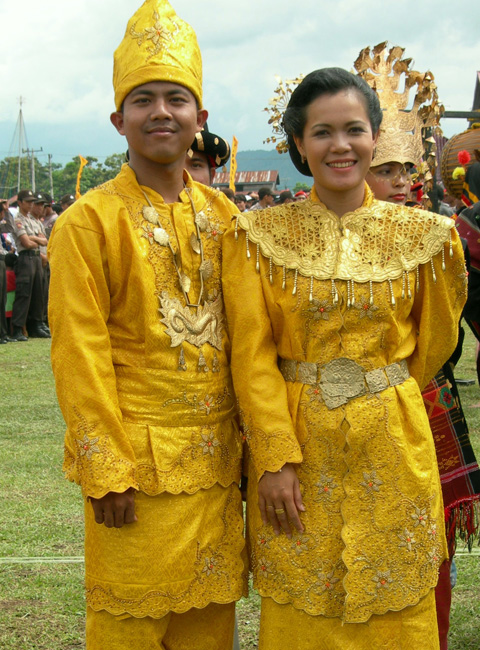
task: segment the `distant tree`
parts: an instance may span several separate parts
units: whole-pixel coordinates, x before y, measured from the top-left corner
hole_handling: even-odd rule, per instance
[[[125,153],[115,153],[105,158],[103,163],[93,156],[87,156],[88,164],[84,167],[80,184],[81,194],[115,177],[125,161]],[[77,156],[63,166],[58,163],[51,163],[54,199],[58,199],[66,194],[75,194],[77,178],[81,160]],[[8,157],[0,161],[0,198],[9,198],[17,193],[18,177],[18,157]],[[50,193],[50,171],[48,163],[43,164],[35,158],[35,190]],[[20,162],[20,189],[32,188],[31,161],[25,156]]]
[[[307,192],[311,190],[311,186],[307,184],[301,182],[297,182],[292,191],[293,191],[294,194],[300,191],[304,191]]]
[[[97,158],[90,156],[86,156],[88,163],[83,170],[80,185],[80,191],[82,195],[89,190],[115,177],[120,170],[122,164],[125,160],[124,154],[117,153],[107,157],[103,163],[99,163]],[[68,193],[74,194],[80,165],[80,160],[78,156],[74,158],[61,169],[57,170],[54,174],[54,183],[55,195],[59,197]]]
[[[76,157],[62,168],[54,171],[52,175],[53,177],[54,195],[56,199],[60,199],[64,194],[75,194],[76,180],[77,178],[80,161],[78,157]]]
[[[8,157],[0,161],[0,196],[3,198],[10,198],[16,194],[18,189],[33,189],[31,158],[25,156],[20,159],[20,171],[19,168],[19,159],[16,155],[15,157]],[[45,191],[50,192],[50,180],[48,164],[43,164],[35,158],[34,163],[35,191]],[[52,163],[52,171],[62,166],[57,163]]]
[[[123,163],[125,162],[125,153],[120,153],[122,154],[116,153],[118,154],[113,154],[105,159],[104,164],[105,168],[112,174],[111,178],[115,177],[119,172]]]

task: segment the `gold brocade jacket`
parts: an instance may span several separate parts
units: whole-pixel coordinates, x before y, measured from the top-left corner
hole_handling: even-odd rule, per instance
[[[363,206],[340,218],[320,203],[313,190],[312,200],[240,215],[224,238],[223,286],[232,346],[232,372],[251,454],[248,518],[251,556],[256,588],[279,603],[289,603],[311,614],[342,618],[346,622],[365,622],[370,616],[416,604],[437,582],[438,567],[447,556],[444,529],[442,499],[434,445],[420,391],[454,351],[459,319],[466,296],[466,275],[461,245],[451,219],[419,210],[376,201],[367,187]],[[266,470],[275,472],[288,462],[296,464],[306,510],[301,516],[306,531],[290,540],[283,534],[276,538],[271,527],[263,527],[256,501],[256,483]]]
[[[221,241],[234,209],[223,194],[187,179],[179,201],[168,205],[153,189],[140,187],[132,170],[125,164],[117,177],[85,195],[58,219],[49,242],[51,274],[49,319],[53,329],[52,360],[59,402],[67,425],[64,466],[68,478],[81,484],[84,494],[98,499],[109,491],[124,492],[129,486],[153,496],[161,492],[192,493],[218,483],[225,487],[240,480],[242,449],[235,418],[236,408],[229,367],[230,344],[226,328],[221,291]],[[187,307],[169,246],[164,244],[167,234],[182,273],[192,280],[187,294],[191,303],[197,302],[201,290],[199,270],[202,264],[204,302],[199,308]],[[203,249],[200,253],[191,199],[195,207]],[[145,193],[158,214],[160,226],[155,223]]]

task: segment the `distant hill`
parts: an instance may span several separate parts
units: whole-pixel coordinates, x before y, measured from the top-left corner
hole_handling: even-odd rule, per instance
[[[249,171],[278,170],[280,178],[278,189],[282,190],[286,188],[292,189],[297,182],[304,183],[311,185],[313,180],[309,177],[304,176],[298,172],[292,163],[288,154],[280,154],[274,149],[269,151],[265,150],[257,150],[241,151],[237,152],[237,171]]]

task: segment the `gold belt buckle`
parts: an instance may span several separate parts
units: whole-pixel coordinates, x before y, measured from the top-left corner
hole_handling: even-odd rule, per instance
[[[351,400],[367,393],[365,382],[365,371],[361,366],[351,359],[345,358],[338,358],[326,364],[320,368],[320,380],[319,384],[325,404],[328,409],[334,409],[345,404]]]

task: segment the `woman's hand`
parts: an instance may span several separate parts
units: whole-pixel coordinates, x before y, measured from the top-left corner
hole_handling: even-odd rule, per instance
[[[292,534],[289,519],[299,532],[303,532],[304,528],[299,517],[299,512],[305,511],[300,490],[299,481],[294,466],[288,462],[282,469],[274,473],[266,471],[260,480],[258,486],[258,504],[264,525],[272,524],[276,535],[280,534],[282,528],[290,540]]]
[[[123,493],[109,492],[103,497],[99,499],[90,498],[91,504],[94,512],[96,524],[104,524],[109,528],[113,527],[120,528],[125,524],[134,523],[137,519],[135,512],[135,503],[134,498],[135,492],[134,488],[130,488]]]

